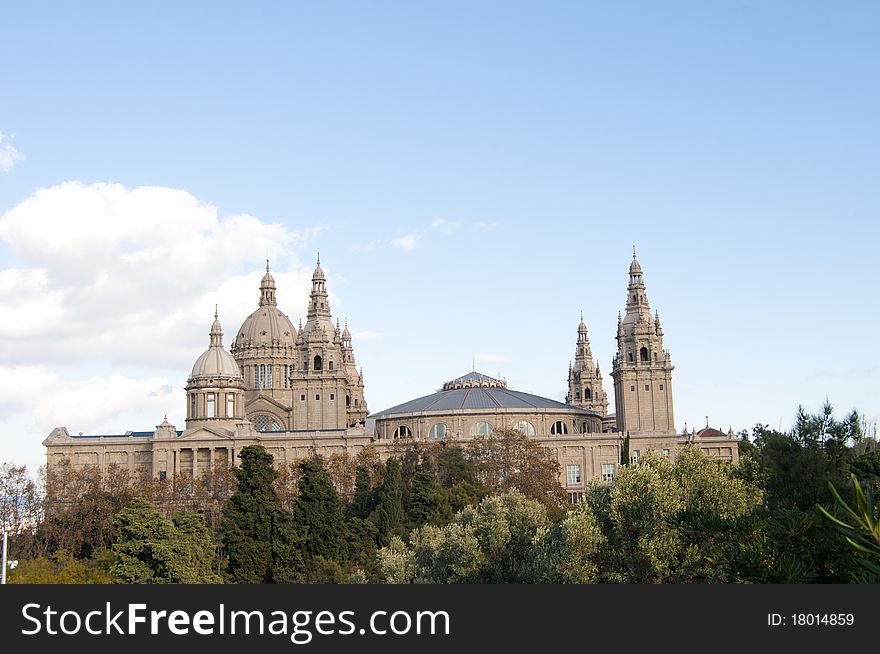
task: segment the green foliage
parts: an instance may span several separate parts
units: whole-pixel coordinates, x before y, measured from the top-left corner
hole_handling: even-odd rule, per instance
[[[378,494],[378,544],[385,546],[389,544],[393,536],[402,535],[404,516],[402,483],[399,462],[394,458],[390,458],[386,464],[386,474]]]
[[[872,488],[868,487],[867,492],[863,490],[855,475],[851,475],[854,499],[852,508],[832,485],[830,489],[834,496],[838,514],[834,515],[821,505],[817,507],[824,517],[832,523],[843,535],[847,543],[861,555],[867,576],[873,581],[880,581],[880,515],[874,501]]]
[[[371,483],[369,470],[364,466],[357,466],[356,469],[354,495],[351,502],[347,508],[347,517],[354,517],[364,519],[368,517],[375,507],[376,498]]]
[[[596,517],[588,504],[582,501],[558,523],[548,527],[540,528],[534,538],[528,562],[521,580],[532,583],[594,583],[599,580],[599,569],[600,553],[605,544],[605,539]]]
[[[423,468],[416,471],[413,476],[409,504],[406,517],[406,526],[409,531],[427,524],[439,525],[448,523],[452,516],[452,512],[446,495],[440,487],[433,473]]]
[[[876,489],[880,488],[880,449],[875,449],[858,456],[854,459],[851,466],[851,470],[860,482],[863,482]]]
[[[278,473],[272,467],[273,457],[260,446],[247,446],[240,451],[242,465],[234,470],[238,485],[237,491],[225,502],[221,522],[221,529],[224,545],[229,558],[228,573],[234,583],[290,583],[302,580],[303,567],[301,535],[297,532],[291,513],[282,508],[273,486]]]
[[[301,474],[298,484],[298,492],[293,505],[293,515],[295,523],[304,537],[304,552],[309,556],[318,556],[328,560],[340,560],[344,557],[345,534],[344,505],[325,469],[317,461],[302,461],[299,466]]]
[[[216,583],[221,580],[213,571],[215,545],[210,532],[207,528],[201,515],[192,513],[177,513],[173,521],[165,519],[147,500],[135,499],[118,514],[115,523],[118,534],[117,542],[112,547],[117,560],[112,568],[113,580],[117,583],[152,584],[165,583]]]
[[[452,523],[441,527],[426,525],[410,533],[410,546],[395,538],[378,552],[379,566],[383,578],[392,583],[447,583],[514,582],[519,580],[530,556],[533,541],[539,530],[547,526],[546,510],[540,503],[526,498],[515,490],[502,495],[486,497],[479,505],[459,512]]]
[[[706,513],[725,519],[734,519],[748,514],[761,504],[761,493],[759,489],[734,475],[731,467],[709,459],[696,448],[690,447],[680,452],[675,462],[649,453],[637,464],[622,467],[611,488],[595,483],[588,489],[584,502],[591,512],[606,544],[598,554],[602,579],[613,582],[652,583],[681,580],[683,566],[693,553],[676,520],[687,512]]]

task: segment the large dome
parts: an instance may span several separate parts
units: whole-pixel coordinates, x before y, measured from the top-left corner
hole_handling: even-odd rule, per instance
[[[261,293],[258,309],[251,314],[244,322],[233,340],[232,347],[233,351],[255,347],[295,346],[297,331],[287,316],[277,308],[275,296],[275,282],[269,270],[269,264],[267,259],[266,272],[261,281],[260,288]]]
[[[270,347],[278,345],[283,346],[294,346],[298,332],[288,317],[275,306],[267,304],[258,308],[242,324],[233,342],[235,350],[264,346]]]
[[[241,374],[238,366],[232,355],[225,350],[222,345],[222,330],[215,311],[215,318],[210,331],[210,346],[204,353],[200,355],[193,366],[190,379],[241,378]]]

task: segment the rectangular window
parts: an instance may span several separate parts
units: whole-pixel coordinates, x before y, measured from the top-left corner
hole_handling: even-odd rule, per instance
[[[301,401],[305,401],[306,397],[303,393],[301,396]]]
[[[583,492],[569,492],[568,495],[570,504],[578,504],[583,498]]]
[[[649,391],[650,390],[650,386],[646,384],[644,388],[645,391]]]
[[[662,391],[664,390],[664,386],[663,384],[659,384],[659,390]]]
[[[289,365],[285,364],[283,367],[284,381],[284,385],[283,383],[284,388],[288,388],[289,386],[289,376],[290,372],[289,369]]]
[[[320,400],[320,395],[318,394],[315,395],[315,400],[318,401]]]
[[[267,369],[267,388],[273,388],[273,366],[268,364]]]
[[[634,463],[640,461],[640,451],[635,449],[632,453],[631,459]]]
[[[662,456],[667,457],[669,457],[670,451],[669,453],[669,449],[662,449]]]
[[[206,415],[208,418],[212,418],[216,417],[216,399],[214,393],[208,393],[207,396],[206,411]]]
[[[227,393],[226,402],[226,417],[234,417],[235,413],[235,396],[231,393]]]
[[[161,481],[165,481],[167,478],[167,472],[165,471],[160,471],[159,474],[159,480]]]
[[[330,399],[331,401],[335,400],[335,394],[330,393],[332,394],[330,394]]]
[[[608,483],[613,482],[615,474],[616,468],[615,464],[602,464],[602,476],[603,482]]]
[[[195,419],[196,415],[196,395],[194,394],[190,396],[190,417]]]
[[[567,466],[567,485],[576,485],[581,483],[581,473],[579,464],[571,464]]]
[[[635,386],[633,385],[631,385],[630,388],[631,391],[635,391]]]

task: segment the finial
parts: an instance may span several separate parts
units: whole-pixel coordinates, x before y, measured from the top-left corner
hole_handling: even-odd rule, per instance
[[[269,259],[268,254],[267,252],[266,263],[266,271],[268,274],[270,269],[269,264]]]
[[[709,428],[709,418],[710,417],[706,416],[706,428]]]
[[[167,422],[167,412],[164,416],[164,421]]]
[[[581,310],[580,315],[580,319],[582,323],[583,321],[583,311]]]
[[[214,315],[216,321],[218,318],[218,306],[215,302],[215,313]]]
[[[633,259],[636,259],[636,246],[634,242],[633,247]]]
[[[318,249],[317,256],[317,265],[320,265],[320,252]]]
[[[472,358],[472,372],[475,372],[475,358],[476,357]]]

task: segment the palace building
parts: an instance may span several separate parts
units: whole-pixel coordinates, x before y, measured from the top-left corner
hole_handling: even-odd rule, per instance
[[[737,461],[737,436],[713,430],[676,433],[674,422],[671,355],[665,347],[658,313],[651,315],[641,266],[634,255],[629,271],[625,316],[618,315],[617,350],[612,366],[615,413],[611,414],[599,364],[594,361],[583,315],[578,326],[574,363],[569,365],[567,394],[565,403],[509,388],[506,382],[474,371],[443,384],[438,391],[368,416],[363,371],[357,369],[349,327],[332,321],[325,276],[319,260],[313,274],[305,325],[296,326],[277,306],[275,281],[267,267],[260,284],[258,306],[232,337],[229,352],[223,347],[223,332],[216,312],[209,333],[208,349],[196,360],[186,384],[186,427],[181,431],[164,419],[153,431],[133,431],[109,435],[71,435],[65,427],[55,428],[45,441],[49,469],[66,459],[76,466],[117,466],[163,478],[179,474],[197,476],[218,466],[232,467],[242,446],[262,444],[281,466],[318,453],[354,456],[368,445],[385,457],[401,439],[464,443],[502,428],[516,429],[554,452],[561,466],[561,482],[575,502],[592,479],[612,480],[622,459],[636,460],[649,451],[672,457],[690,443],[717,459]]]

